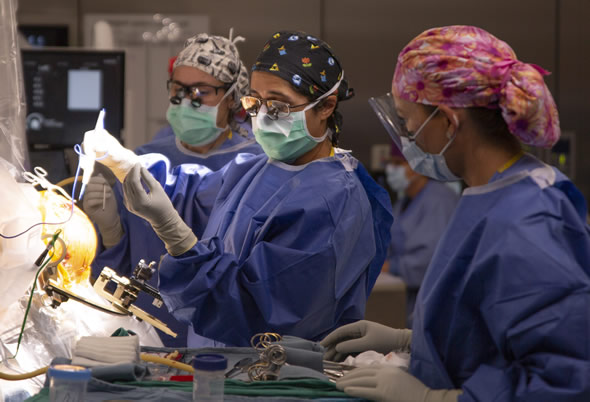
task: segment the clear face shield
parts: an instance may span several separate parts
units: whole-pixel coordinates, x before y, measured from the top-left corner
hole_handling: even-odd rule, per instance
[[[403,151],[403,143],[402,138],[406,138],[407,142],[414,142],[416,138],[422,131],[425,126],[432,120],[439,110],[438,107],[432,112],[414,133],[407,131],[405,120],[398,115],[391,93],[388,93],[379,97],[372,97],[369,99],[369,103],[375,112],[398,148],[398,149]],[[441,155],[450,144],[450,143],[441,151]]]
[[[409,133],[405,126],[405,122],[397,113],[394,102],[393,97],[391,93],[387,93],[381,96],[369,98],[368,102],[372,108],[399,150],[402,150],[401,136],[409,137]]]
[[[449,137],[447,143],[440,152],[433,154],[428,153],[424,151],[417,145],[415,141],[417,137],[428,123],[436,116],[440,109],[437,106],[434,111],[430,114],[415,132],[409,132],[406,127],[406,122],[398,115],[391,93],[388,93],[382,96],[370,98],[369,103],[386,129],[393,141],[403,154],[413,170],[418,173],[436,180],[443,181],[454,181],[460,179],[448,168],[444,155],[445,151],[450,147],[456,137],[456,133]]]

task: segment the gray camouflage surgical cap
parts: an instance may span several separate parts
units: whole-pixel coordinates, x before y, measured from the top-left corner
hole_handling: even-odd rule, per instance
[[[239,36],[232,39],[232,31],[230,31],[230,38],[202,33],[189,38],[185,43],[185,47],[178,55],[173,67],[184,66],[194,67],[211,75],[220,81],[227,83],[232,83],[237,82],[234,94],[234,112],[239,112],[241,108],[240,98],[245,95],[249,95],[249,78],[247,70],[241,60],[235,43],[245,40]]]

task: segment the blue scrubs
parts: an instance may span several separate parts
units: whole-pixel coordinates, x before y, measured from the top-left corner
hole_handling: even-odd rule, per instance
[[[411,328],[412,316],[417,294],[432,256],[458,202],[458,195],[444,183],[429,180],[423,189],[411,200],[404,198],[397,201],[393,206],[394,223],[392,227],[392,236],[388,256],[390,272],[394,275],[401,277],[406,285],[406,299],[407,325]]]
[[[590,401],[590,236],[586,222],[586,205],[583,196],[563,174],[526,154],[504,173],[495,175],[488,184],[466,189],[426,273],[415,307],[410,371],[431,388],[463,388],[459,401]]]
[[[153,175],[163,184],[174,201],[186,194],[185,203],[206,205],[211,199],[201,202],[201,186],[218,184],[219,189],[203,234],[193,248],[181,256],[164,256],[159,269],[159,287],[167,306],[179,320],[192,323],[196,333],[228,345],[248,346],[252,335],[269,331],[317,340],[339,326],[363,318],[367,298],[383,263],[389,242],[392,219],[389,197],[385,190],[376,184],[357,160],[347,153],[338,154],[300,166],[294,166],[270,160],[264,155],[241,155],[221,170],[206,174],[198,166],[182,165],[167,175],[165,163],[154,159],[145,161]],[[189,338],[189,347],[201,346]],[[185,210],[189,208],[176,202],[178,208]],[[145,155],[152,159],[158,155]]]
[[[114,189],[119,207],[119,213],[124,232],[124,236],[116,246],[100,252],[92,264],[94,277],[98,275],[104,266],[113,267],[120,275],[129,276],[140,259],[158,262],[166,252],[163,242],[159,239],[148,222],[128,211],[123,204],[122,189],[119,182]],[[220,169],[234,158],[240,152],[259,154],[263,152],[261,148],[255,141],[250,131],[247,138],[236,133],[217,148],[205,154],[198,154],[187,150],[181,146],[173,132],[170,134],[162,134],[160,138],[138,148],[135,152],[139,155],[155,152],[167,156],[169,169],[184,163],[198,163],[202,173]],[[165,346],[174,347],[186,347],[188,332],[187,324],[179,322],[167,310],[165,306],[158,308],[152,305],[153,299],[142,292],[135,305],[167,324],[178,336],[174,338],[158,330],[157,331]],[[188,225],[192,227],[198,237],[202,234],[206,220],[211,210],[206,199],[215,200],[217,187],[208,185],[205,181],[200,188],[200,201],[195,200],[193,204],[187,203],[178,211]],[[185,195],[179,194],[172,201],[176,205],[185,199]],[[150,285],[157,287],[157,274],[153,275]],[[250,127],[244,123],[240,128],[243,133]],[[213,343],[202,341],[202,345],[217,346]]]

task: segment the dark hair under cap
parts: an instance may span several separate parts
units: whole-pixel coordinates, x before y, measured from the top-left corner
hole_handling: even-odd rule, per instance
[[[313,101],[333,88],[342,76],[343,70],[339,61],[328,44],[321,40],[303,32],[291,31],[281,31],[272,35],[271,39],[267,42],[251,70],[273,73],[288,82],[299,92]],[[335,94],[339,101],[348,100],[354,96],[354,92],[344,76]],[[338,134],[342,121],[342,116],[335,110],[332,117],[331,128]]]

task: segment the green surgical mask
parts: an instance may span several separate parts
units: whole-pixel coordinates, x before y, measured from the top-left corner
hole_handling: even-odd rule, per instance
[[[312,149],[319,143],[323,142],[329,133],[329,129],[322,137],[317,138],[309,134],[306,123],[305,112],[309,107],[302,111],[293,112],[285,118],[281,118],[273,120],[262,110],[266,106],[262,106],[261,110],[252,121],[253,130],[256,140],[270,158],[288,163],[293,162],[299,157]],[[316,104],[308,105],[312,107]]]
[[[179,105],[170,104],[166,116],[177,138],[190,145],[199,146],[208,144],[216,140],[228,127],[221,128],[217,127],[217,117],[219,104],[233,91],[235,84],[226,93],[216,106],[201,105],[198,109],[191,105],[191,101],[187,98],[183,99]]]
[[[266,105],[262,105],[260,110],[252,121],[253,130],[256,140],[270,158],[288,163],[292,163],[298,158],[315,147],[319,143],[323,142],[330,133],[329,128],[323,136],[317,138],[312,136],[307,129],[305,111],[309,110],[319,103],[323,99],[338,90],[342,77],[331,89],[303,109],[302,111],[292,112],[286,117],[282,117],[277,119],[273,119],[267,115]]]

